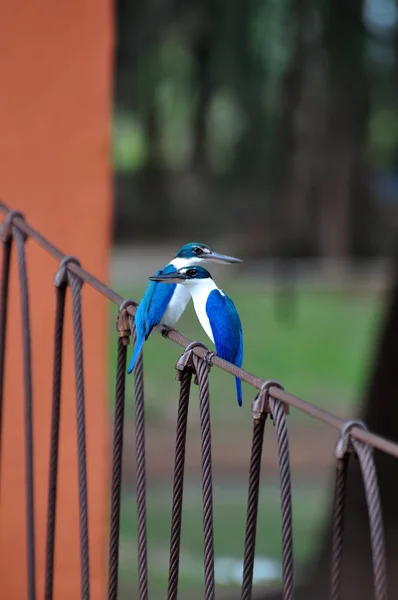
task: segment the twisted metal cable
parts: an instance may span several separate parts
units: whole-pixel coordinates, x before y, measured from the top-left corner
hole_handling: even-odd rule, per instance
[[[245,539],[244,563],[241,593],[241,600],[250,600],[252,595],[253,572],[254,564],[256,538],[259,492],[261,469],[261,459],[263,446],[264,430],[267,416],[265,412],[261,417],[253,420],[253,431],[248,490],[248,498]]]
[[[347,476],[349,461],[349,454],[346,453],[343,458],[337,458],[333,506],[333,528],[332,551],[332,565],[330,600],[339,600],[341,596],[342,562],[343,556],[344,529],[345,517],[345,508],[346,492]]]
[[[372,453],[368,445],[352,438],[352,444],[359,460],[363,479],[368,509],[371,543],[374,580],[375,600],[386,600],[387,596],[386,567],[384,536],[381,507],[379,491],[375,466]]]
[[[148,578],[147,555],[147,527],[146,504],[146,464],[145,441],[145,422],[144,389],[143,352],[141,352],[134,369],[135,416],[136,469],[136,487],[137,509],[137,539],[138,561],[138,600],[148,600]],[[130,319],[131,329],[133,333],[134,345],[136,340],[136,333],[133,319]]]
[[[56,287],[56,309],[54,335],[53,389],[52,394],[51,440],[50,448],[49,478],[46,553],[45,588],[45,600],[52,600],[53,596],[54,564],[54,554],[56,511],[57,487],[58,463],[59,439],[60,413],[61,384],[62,374],[62,351],[64,324],[64,320],[66,289],[66,285]]]
[[[178,594],[178,587],[179,565],[183,498],[184,471],[185,461],[187,423],[191,382],[192,378],[191,370],[185,369],[182,373],[180,384],[180,392],[177,421],[176,434],[175,464],[174,469],[173,497],[171,526],[169,568],[168,593],[167,600],[177,600]]]
[[[31,344],[28,285],[25,255],[25,236],[17,227],[13,226],[12,230],[17,250],[17,254],[20,285],[23,349],[24,388],[25,404],[25,443],[26,481],[26,507],[27,529],[27,559],[28,581],[28,600],[35,600],[36,594],[35,555],[34,497],[34,486],[33,467],[34,463],[33,434],[32,389]]]
[[[3,244],[2,278],[1,280],[0,299],[0,494],[1,492],[1,456],[2,434],[3,397],[4,389],[4,374],[5,358],[6,336],[7,317],[8,301],[9,281],[10,264],[12,245],[12,237],[10,236],[4,239]]]
[[[371,526],[372,549],[375,572],[375,585],[377,600],[385,599],[385,573],[383,532],[381,523],[380,504],[372,457],[365,457],[361,462],[369,511]],[[336,428],[340,429],[344,422],[339,418],[273,386],[270,390],[274,398],[293,406],[313,417],[321,420]],[[28,448],[32,441],[31,428],[31,382],[25,385],[25,413],[27,492],[27,497],[30,492],[30,477],[32,477],[33,447],[29,457]],[[350,433],[352,439],[369,444],[393,455],[398,457],[398,445],[355,426]],[[87,282],[114,302],[119,303],[123,300],[120,296],[75,264],[68,264],[67,268],[69,276],[73,275]],[[59,258],[63,256],[56,248],[26,224],[22,217],[17,217],[12,221],[14,234],[16,238],[16,230],[31,235],[34,239],[51,253]],[[240,376],[242,380],[258,388],[265,384],[263,380],[248,373],[215,356],[212,363],[229,373]],[[137,486],[137,504],[142,504],[138,500],[143,494],[144,515],[142,515],[142,508],[137,511],[138,522],[144,522],[145,554],[145,582],[146,580],[146,518],[145,495],[145,441],[143,432],[141,437],[144,452],[137,453],[137,463],[143,464],[143,485],[144,493],[139,494]],[[28,507],[28,572],[32,572],[32,561],[34,566],[34,534],[32,517],[32,530],[29,529],[29,509]],[[25,373],[30,370],[30,348],[29,329],[26,337],[24,327],[24,355]],[[203,451],[205,432],[204,422],[206,418],[202,418],[202,395],[201,397],[202,461],[203,492],[205,491],[204,464],[204,455]],[[172,330],[166,336],[181,345],[186,346],[189,340],[177,332]],[[201,362],[207,352],[202,348],[198,347],[193,350],[197,363]],[[370,474],[371,467],[367,466],[368,480],[365,475],[365,465],[369,459],[373,467],[373,480]],[[33,516],[33,479],[31,485],[31,511]],[[26,308],[28,308],[26,273],[25,269],[26,299]],[[4,212],[8,211],[7,207],[0,203],[0,210]],[[140,549],[142,545],[139,540],[139,564],[142,556]],[[134,314],[135,308],[129,307],[129,314]],[[21,263],[19,259],[21,286],[22,291]],[[22,310],[22,317],[28,314],[28,310]],[[143,416],[143,390],[142,386],[142,418]],[[21,293],[22,305],[24,305],[24,294]],[[136,424],[139,420],[137,416],[137,400],[136,403]],[[79,452],[79,480],[80,478],[80,450]],[[213,555],[213,581],[214,579],[214,553]],[[211,476],[211,453],[210,455],[210,478]],[[30,417],[30,440],[29,437],[29,415]],[[369,452],[369,448],[365,447],[364,453]],[[205,520],[205,498],[204,500],[204,522]],[[205,566],[206,564],[206,542],[205,544]],[[25,375],[25,383],[30,380]],[[33,562],[31,558],[31,549],[33,553]],[[210,431],[210,414],[208,416]],[[33,595],[35,583],[33,578]],[[25,353],[25,346],[29,347]],[[32,537],[33,544],[29,544]],[[137,468],[137,481],[139,477]],[[23,263],[25,258],[23,253]]]
[[[116,383],[113,446],[112,477],[111,500],[110,522],[108,592],[108,600],[116,600],[118,589],[118,571],[119,549],[120,525],[121,490],[122,474],[123,439],[124,427],[125,399],[125,386],[127,347],[123,338],[119,338],[118,345]]]
[[[271,412],[275,424],[278,441],[278,448],[280,472],[281,509],[282,529],[282,564],[283,586],[283,600],[293,600],[294,595],[293,580],[294,563],[293,554],[293,534],[292,511],[291,476],[289,450],[289,440],[285,414],[282,403],[271,396],[269,399]]]
[[[86,443],[85,400],[82,325],[81,296],[82,280],[72,272],[68,271],[68,279],[72,295],[72,301],[74,336],[76,400],[77,414],[78,465],[79,479],[79,499],[80,533],[81,573],[81,600],[89,600],[90,596],[89,551],[88,538],[89,540],[88,527],[87,486]]]
[[[281,389],[271,387],[272,396],[284,403],[294,407],[304,413],[341,431],[345,420],[302,399]],[[90,286],[112,302],[120,306],[124,298],[78,265],[70,262],[67,266],[67,271],[73,273]],[[350,433],[351,437],[398,458],[398,444],[355,426]],[[60,260],[65,256],[61,251],[26,222],[18,215],[14,214],[13,225],[32,239],[50,254]],[[239,378],[253,387],[260,390],[264,384],[264,380],[215,355],[212,359],[212,365],[230,374]],[[174,329],[170,329],[163,335],[175,343],[185,348],[190,344],[190,340]],[[203,347],[197,346],[192,350],[194,354],[201,358],[205,358],[207,352]],[[13,212],[0,200],[0,212],[7,215]],[[126,311],[133,318],[137,306],[129,306]]]
[[[210,405],[209,386],[209,368],[207,363],[202,359],[194,355],[193,359],[199,385],[200,407],[201,441],[202,479],[203,511],[204,549],[205,600],[214,600],[215,596],[214,551],[213,507],[212,464],[211,435]]]

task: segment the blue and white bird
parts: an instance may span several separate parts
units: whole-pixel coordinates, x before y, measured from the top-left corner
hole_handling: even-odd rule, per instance
[[[132,358],[128,368],[128,374],[132,372],[142,349],[144,343],[148,338],[153,328],[159,326],[164,330],[173,327],[182,315],[190,299],[190,293],[184,286],[175,284],[171,285],[164,285],[153,280],[148,285],[135,314],[136,342]],[[157,276],[175,273],[181,268],[199,264],[203,262],[224,263],[237,263],[242,262],[240,259],[214,252],[209,246],[201,243],[188,243],[180,248],[171,262],[155,274]]]
[[[160,282],[174,284],[181,284],[177,287],[182,287],[188,290],[193,300],[195,311],[200,322],[207,335],[215,345],[218,356],[240,367],[242,366],[243,356],[243,336],[240,318],[233,302],[216,284],[207,270],[202,267],[183,267],[172,273],[157,274],[149,278],[154,282]],[[236,377],[236,385],[237,399],[240,406],[242,405],[242,399],[241,380]]]

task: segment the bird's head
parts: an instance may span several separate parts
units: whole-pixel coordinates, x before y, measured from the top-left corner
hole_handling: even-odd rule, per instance
[[[206,280],[212,279],[211,275],[207,270],[199,266],[194,267],[183,267],[179,269],[175,272],[167,273],[150,277],[148,278],[155,282],[184,284],[186,285],[199,284]]]
[[[242,262],[240,259],[215,252],[208,246],[202,243],[188,243],[181,247],[175,255],[175,259],[181,259],[187,261],[192,260],[192,264],[198,264],[202,262],[225,263],[238,263]]]

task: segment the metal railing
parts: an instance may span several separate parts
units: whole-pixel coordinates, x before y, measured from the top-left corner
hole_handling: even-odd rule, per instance
[[[205,600],[215,599],[212,463],[209,381],[210,368],[214,366],[244,381],[258,391],[252,406],[253,426],[241,600],[249,600],[252,596],[252,589],[263,440],[267,417],[274,419],[279,455],[282,528],[282,572],[284,600],[293,600],[294,591],[292,509],[289,440],[286,416],[291,406],[339,430],[340,436],[336,449],[336,475],[333,517],[333,531],[330,599],[340,599],[344,533],[344,516],[348,462],[353,453],[359,458],[368,507],[373,564],[375,600],[387,600],[387,590],[384,537],[378,484],[373,458],[372,447],[398,458],[398,445],[370,432],[362,421],[346,421],[285,391],[279,382],[260,378],[221,359],[200,342],[193,342],[173,329],[163,335],[184,348],[176,366],[180,389],[177,420],[167,600],[176,600],[178,596],[180,546],[188,410],[192,377],[199,387],[201,438]],[[26,223],[22,214],[0,203],[0,211],[6,215],[0,230],[3,247],[3,264],[0,297],[0,440],[1,436],[10,257],[13,241],[16,246],[19,270],[23,345],[25,407],[25,435],[28,592],[29,600],[36,599],[34,538],[34,501],[31,364],[29,308],[29,298],[25,259],[25,240],[30,237],[61,262],[55,276],[56,306],[54,337],[53,394],[49,474],[45,587],[45,600],[53,599],[54,559],[54,546],[56,523],[60,398],[62,370],[62,348],[66,291],[70,287],[73,315],[77,419],[80,531],[81,600],[90,600],[90,566],[89,561],[85,413],[81,288],[86,283],[119,307],[116,330],[118,335],[110,517],[108,599],[115,600],[118,595],[118,573],[126,362],[129,339],[134,333],[134,319],[137,303],[123,298],[82,268],[76,258],[64,254]],[[148,600],[144,383],[142,354],[134,369],[138,570],[138,600]]]

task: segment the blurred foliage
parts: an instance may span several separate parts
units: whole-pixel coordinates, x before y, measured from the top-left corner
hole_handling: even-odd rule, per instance
[[[208,224],[209,233],[238,235],[251,239],[260,219],[264,220],[264,237],[247,249],[247,253],[339,256],[384,254],[390,252],[392,235],[398,220],[398,47],[397,10],[393,0],[185,0],[148,0],[145,4],[129,0],[117,1],[117,35],[113,158],[116,175],[117,212],[115,222],[116,236],[127,237],[134,224],[141,237],[172,236],[178,230],[195,233],[183,215],[178,223],[172,218],[181,208],[195,210],[201,228]],[[220,221],[214,214],[215,202],[220,211],[230,206],[232,213]],[[159,223],[150,223],[149,212],[158,211]],[[327,226],[333,235],[324,234]]]
[[[114,165],[117,170],[136,170],[141,168],[147,158],[142,141],[142,129],[132,124],[136,120],[144,122],[148,111],[153,104],[160,133],[159,159],[170,168],[182,168],[192,159],[195,118],[204,81],[198,77],[199,51],[193,38],[198,35],[213,39],[206,40],[210,47],[207,67],[212,81],[208,104],[205,108],[206,154],[210,169],[217,173],[227,171],[225,160],[232,169],[233,159],[220,158],[224,154],[237,155],[239,143],[245,135],[251,116],[246,110],[247,102],[253,102],[252,91],[258,93],[258,104],[267,122],[279,116],[283,78],[292,61],[297,25],[291,15],[291,1],[274,1],[248,4],[246,31],[241,31],[242,23],[238,22],[240,2],[231,2],[223,8],[222,3],[187,3],[182,15],[177,3],[170,3],[168,16],[160,26],[156,15],[149,10],[146,16],[148,29],[157,26],[160,30],[156,43],[145,48],[139,59],[126,62],[124,54],[130,46],[129,41],[122,38],[134,33],[134,3],[119,2],[118,84],[116,97]],[[243,36],[242,46],[249,71],[244,71],[242,61],[233,62],[233,49],[229,47],[235,36]],[[214,31],[210,34],[193,31],[183,25],[187,20],[200,21],[201,13],[204,24],[193,25],[192,29],[209,28]],[[131,138],[130,152],[123,152],[127,136]],[[244,89],[241,83],[252,80],[253,89]],[[125,12],[131,15],[130,28],[122,16]],[[130,109],[129,117],[119,115],[119,109]],[[140,148],[142,154],[138,160],[134,148]],[[234,14],[226,18],[226,8]],[[217,18],[223,22],[223,27],[218,27]],[[124,81],[131,78],[127,86]],[[211,23],[212,17],[216,17],[215,22]],[[257,75],[264,77],[263,82]],[[132,40],[131,47],[136,47]],[[253,78],[250,71],[255,71]],[[125,125],[128,131],[123,131]]]

